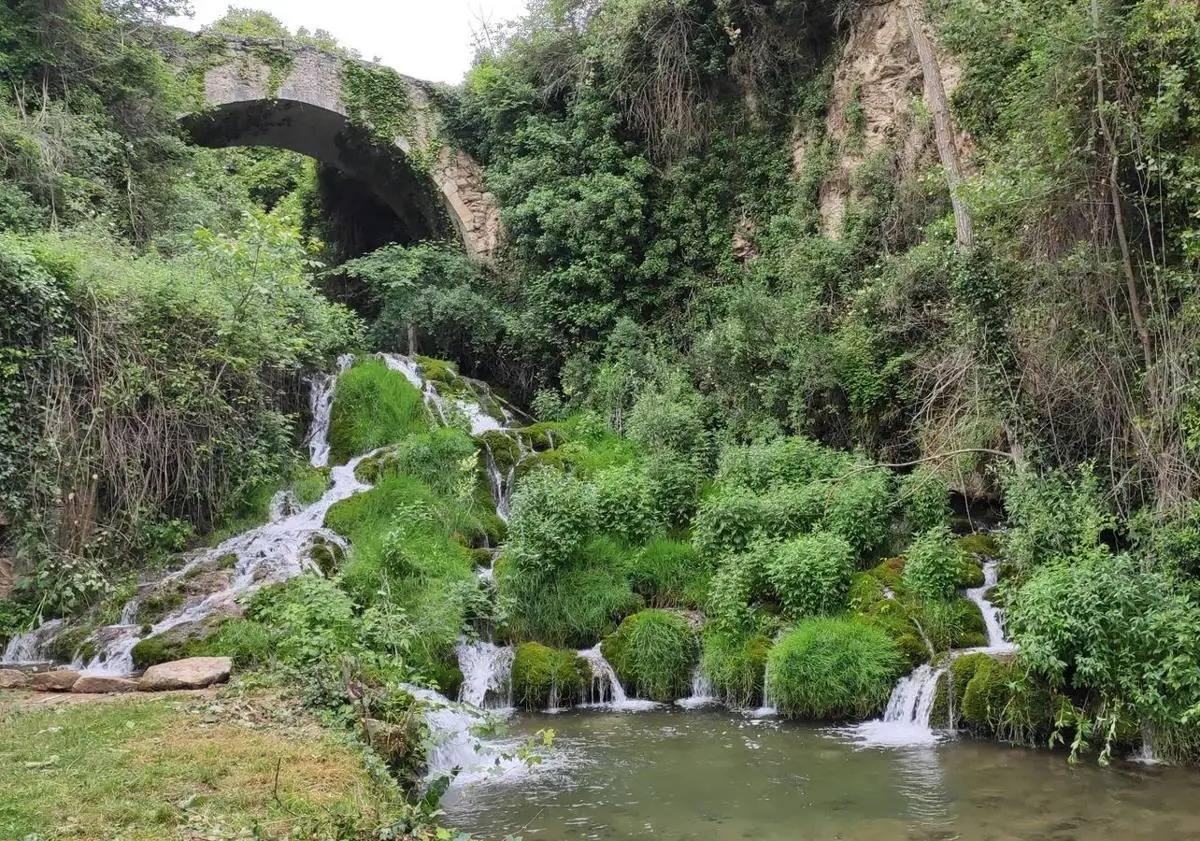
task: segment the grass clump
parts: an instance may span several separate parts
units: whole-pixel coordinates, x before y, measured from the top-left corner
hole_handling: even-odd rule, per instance
[[[763,696],[764,675],[768,653],[771,647],[770,637],[760,632],[748,633],[729,632],[713,628],[706,631],[702,636],[701,669],[725,704],[735,708],[746,708],[758,705]]]
[[[519,644],[515,650],[511,675],[515,703],[534,711],[552,706],[567,706],[581,699],[584,686],[590,678],[590,671],[585,661],[572,650],[554,648],[535,642]]]
[[[697,608],[703,606],[712,572],[690,543],[659,537],[651,540],[629,558],[628,576],[633,589],[650,607],[674,607]]]
[[[344,463],[352,457],[404,439],[407,435],[428,431],[430,424],[421,393],[400,373],[389,369],[383,361],[371,358],[360,361],[339,376],[336,388],[329,431],[330,463]]]
[[[647,609],[626,618],[614,633],[602,642],[602,651],[627,689],[637,696],[663,702],[669,702],[686,694],[690,685],[691,672],[697,657],[696,637],[689,623],[681,615],[658,609]]]
[[[893,640],[877,627],[843,618],[813,618],[802,621],[770,649],[766,678],[769,697],[783,716],[819,720],[836,720],[867,717],[879,710],[887,700],[900,669],[900,654]]]

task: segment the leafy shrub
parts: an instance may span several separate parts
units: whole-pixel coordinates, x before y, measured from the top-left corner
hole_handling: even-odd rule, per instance
[[[594,527],[600,532],[618,536],[630,543],[639,543],[665,528],[666,519],[659,506],[658,489],[639,465],[629,464],[610,468],[597,472],[592,479],[594,486]]]
[[[748,489],[735,487],[718,489],[703,499],[698,510],[694,527],[696,545],[700,552],[709,557],[717,557],[745,550],[762,532],[763,516],[759,495]]]
[[[909,534],[917,534],[947,524],[951,512],[949,503],[950,491],[944,478],[938,472],[925,468],[918,468],[904,477],[900,484],[900,497],[902,501],[905,521]]]
[[[1134,558],[1097,550],[1068,562],[1043,563],[1020,588],[1006,613],[1008,627],[1019,646],[1022,663],[1056,689],[1096,693],[1110,705],[1126,705],[1143,721],[1166,728],[1194,727],[1191,711],[1200,700],[1200,608],[1194,589],[1161,572],[1145,570]]]
[[[430,424],[421,393],[400,373],[389,369],[381,360],[370,358],[358,362],[340,375],[336,386],[329,431],[330,461],[335,464],[342,463],[353,457],[402,440],[412,434],[428,431]]]
[[[662,537],[652,540],[633,554],[628,564],[628,576],[633,589],[650,607],[678,607],[701,608],[711,576],[710,568],[700,558],[691,544]]]
[[[766,577],[787,614],[792,618],[837,612],[844,608],[854,566],[851,549],[845,540],[827,532],[817,532],[810,535],[803,535],[778,546],[771,555],[766,568]]]
[[[1115,524],[1101,498],[1096,480],[1089,470],[1083,470],[1076,478],[1057,471],[1040,475],[1026,471],[1012,471],[1004,479],[1004,499],[1010,527],[1004,536],[1003,545],[1006,559],[1023,572],[1031,571],[1042,564],[1059,559],[1067,559],[1089,551],[1100,545],[1102,534]]]
[[[803,436],[777,439],[765,444],[738,445],[725,448],[721,454],[717,479],[724,483],[762,491],[782,485],[806,484],[819,479],[831,478],[842,473],[850,463],[850,458]]]
[[[746,708],[758,705],[763,697],[763,683],[768,653],[771,647],[770,638],[763,633],[731,633],[712,628],[703,633],[700,668],[724,703],[735,708]]]
[[[537,643],[532,642],[519,644],[515,650],[511,676],[515,702],[526,709],[539,710],[552,706],[568,706],[581,698],[584,686],[590,679],[590,670],[586,663],[572,650],[556,649]]]
[[[867,469],[833,480],[821,526],[845,539],[859,557],[865,557],[884,544],[890,534],[892,495],[891,475],[884,469]]]
[[[730,557],[721,563],[713,577],[709,594],[707,615],[715,625],[727,631],[747,631],[753,627],[755,611],[751,605],[761,592],[765,575],[765,563],[774,548],[773,544],[762,542],[747,551]]]
[[[593,489],[579,478],[553,470],[534,471],[523,479],[512,501],[509,528],[508,554],[515,569],[527,575],[546,575],[566,565],[579,550],[593,528],[595,509]]]
[[[637,696],[663,702],[669,702],[686,694],[690,686],[691,672],[697,658],[697,644],[695,635],[686,619],[677,614],[657,609],[648,609],[627,617],[614,633],[602,642],[602,650],[628,691]]]
[[[898,673],[900,660],[896,646],[884,632],[872,626],[841,618],[811,618],[803,621],[774,644],[769,653],[766,677],[768,696],[782,715],[819,720],[832,720],[866,717],[878,711],[888,698]]]
[[[918,535],[907,549],[903,571],[903,582],[908,591],[918,598],[932,600],[946,600],[953,596],[963,568],[963,560],[959,549],[947,527],[943,525],[926,531]]]

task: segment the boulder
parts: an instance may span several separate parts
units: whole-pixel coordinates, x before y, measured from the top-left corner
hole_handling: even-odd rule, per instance
[[[59,669],[50,671],[36,673],[30,676],[29,688],[39,691],[63,692],[71,689],[80,676],[80,672],[70,669]]]
[[[27,686],[29,682],[28,676],[22,671],[10,669],[0,669],[0,689],[6,689],[23,688]]]
[[[151,666],[141,678],[139,688],[144,691],[159,691],[179,689],[197,689],[228,680],[233,665],[230,657],[194,657]]]
[[[132,679],[112,676],[86,675],[80,676],[70,689],[71,693],[82,693],[91,694],[114,693],[137,691],[139,687],[139,681]]]

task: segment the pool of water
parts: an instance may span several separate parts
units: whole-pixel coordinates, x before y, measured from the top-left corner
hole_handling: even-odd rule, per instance
[[[755,721],[727,711],[664,710],[637,714],[592,712],[521,716],[510,722],[515,738],[551,727],[556,733],[550,761],[533,772],[454,785],[443,802],[447,824],[483,838],[499,839],[510,833],[529,839],[629,839],[650,837],[675,841],[795,841],[931,839],[961,841],[1143,839],[1200,839],[1200,772],[1122,763],[1105,769],[1088,762],[1071,768],[1062,753],[1022,750],[962,739],[916,748],[863,748],[830,730],[772,720]]]

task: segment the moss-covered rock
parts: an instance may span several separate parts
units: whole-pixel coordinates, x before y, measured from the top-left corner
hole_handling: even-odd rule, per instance
[[[531,449],[539,452],[554,449],[571,440],[561,423],[541,422],[517,429],[513,431]]]
[[[957,543],[961,551],[978,559],[989,559],[999,557],[1001,553],[999,542],[993,534],[985,532],[977,532],[957,539]]]
[[[211,649],[210,644],[217,636],[223,624],[232,617],[228,614],[216,613],[202,620],[177,625],[159,634],[144,638],[134,645],[131,654],[135,668],[141,670],[157,664],[190,657],[221,653]]]
[[[586,662],[574,651],[567,649],[556,649],[534,642],[525,642],[516,647],[512,668],[512,683],[515,703],[527,709],[534,710],[545,709],[553,703],[558,706],[568,706],[577,702],[582,696],[585,684],[590,680],[590,671]]]
[[[489,453],[495,465],[503,474],[514,467],[521,458],[521,448],[513,433],[506,430],[488,430],[474,437],[479,448],[481,458],[485,459]]]
[[[678,613],[657,609],[647,609],[625,618],[614,633],[601,642],[602,652],[614,669],[627,691],[639,697],[667,703],[688,693],[691,675],[698,655],[696,636],[689,622]]]
[[[137,613],[137,620],[142,623],[154,624],[181,606],[185,600],[186,596],[182,589],[168,589],[149,593],[139,603]],[[199,575],[194,575],[184,581],[193,580]]]
[[[547,469],[564,470],[568,463],[568,459],[560,449],[556,448],[528,455],[517,465],[517,478],[521,477],[538,469]]]
[[[85,663],[93,658],[96,652],[94,644],[88,640],[94,629],[89,625],[68,628],[58,633],[49,643],[46,648],[46,652],[50,659],[56,662],[72,662],[77,658]]]
[[[345,559],[345,550],[341,545],[317,534],[308,548],[308,557],[325,577],[330,577],[340,569]]]

